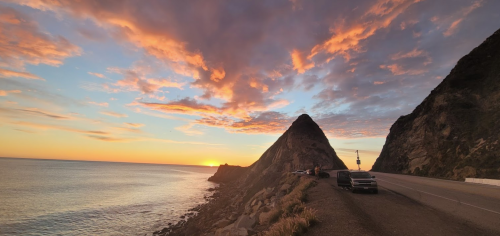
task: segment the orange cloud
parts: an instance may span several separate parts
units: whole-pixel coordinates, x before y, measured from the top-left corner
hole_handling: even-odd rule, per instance
[[[0,90],[0,96],[6,96],[10,93],[20,93],[23,91],[17,90]]]
[[[450,36],[456,32],[459,24],[461,23],[463,19],[457,19],[459,20],[455,20],[449,27],[444,33],[443,31],[443,35],[447,37]]]
[[[25,64],[30,64],[35,65],[44,64],[52,66],[58,66],[62,65],[65,58],[80,55],[81,51],[79,47],[72,44],[62,36],[53,37],[39,30],[38,24],[29,17],[11,8],[0,6],[0,66],[22,70]],[[10,76],[18,77],[22,77],[30,79],[40,79],[39,77],[25,72],[16,72],[10,71]],[[4,74],[7,73],[5,70],[0,73]]]
[[[458,16],[453,21],[449,26],[443,33],[444,37],[448,37],[456,33],[461,22],[473,11],[478,8],[482,6],[483,1],[481,0],[477,0],[479,1],[476,1],[471,5],[465,8],[464,8],[460,11]]]
[[[346,61],[350,61],[352,51],[360,51],[361,48],[360,42],[374,35],[377,30],[386,28],[391,24],[393,20],[401,14],[411,5],[420,1],[418,0],[378,0],[357,22],[355,21],[349,25],[344,21],[330,29],[332,37],[324,42],[313,47],[307,59],[311,59],[316,55],[323,52],[331,54],[334,56],[338,55],[342,55]],[[330,57],[327,61],[331,59]]]
[[[390,65],[380,65],[381,70],[382,69],[386,69],[390,70],[393,75],[402,75],[406,74],[411,75],[416,75],[423,74],[427,72],[426,70],[411,70],[413,69],[406,70],[401,66],[397,64],[392,64]]]
[[[167,103],[143,103],[141,104],[152,109],[170,113],[194,114],[202,113],[200,114],[221,114],[222,110],[214,106],[198,103],[195,99],[185,98],[180,100]]]
[[[0,76],[9,78],[12,77],[17,77],[29,79],[44,80],[44,79],[28,72],[20,72],[4,69],[0,68]]]
[[[112,85],[121,87],[130,91],[140,91],[146,94],[151,94],[163,87],[167,87],[183,89],[184,83],[173,81],[169,79],[164,78],[158,79],[150,78],[146,78],[144,74],[147,73],[138,67],[132,69],[112,68],[108,68],[108,71],[115,73],[121,74],[125,77]],[[109,87],[105,89],[115,92],[119,92],[121,90],[114,88],[110,87],[110,85],[106,85]]]
[[[223,128],[230,132],[238,133],[257,134],[261,133],[274,134],[283,133],[292,120],[291,118],[281,113],[275,112],[264,112],[244,120],[233,120],[230,118],[222,116],[223,117],[208,116],[195,121],[194,123],[208,126],[217,127]]]
[[[398,60],[408,58],[416,58],[420,57],[425,58],[425,61],[423,63],[423,65],[427,65],[431,63],[432,63],[432,59],[427,51],[421,50],[419,50],[415,48],[411,51],[404,53],[406,52],[399,52],[395,54],[391,55],[391,59],[394,60]]]
[[[308,63],[307,59],[308,60],[303,53],[295,49],[291,52],[291,56],[293,65],[293,68],[295,71],[296,69],[299,74],[303,74],[306,71],[314,67],[314,62],[310,61]]]
[[[215,82],[218,82],[226,77],[224,76],[226,75],[224,70],[222,69],[212,69],[212,73],[210,77],[210,81],[211,80]]]

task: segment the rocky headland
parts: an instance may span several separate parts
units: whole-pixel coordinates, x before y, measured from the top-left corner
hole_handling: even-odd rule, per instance
[[[308,115],[302,114],[289,128],[255,163],[248,167],[221,165],[216,173],[209,180],[220,183],[207,203],[192,209],[198,213],[190,215],[188,220],[183,220],[177,224],[154,233],[156,235],[272,235],[280,233],[300,232],[305,230],[316,222],[315,210],[306,207],[307,195],[305,191],[316,184],[315,178],[307,175],[296,175],[289,172],[295,169],[313,168],[317,165],[325,169],[346,169],[345,165],[338,157],[320,127]]]
[[[381,153],[371,169],[375,171],[407,174],[460,180],[470,177],[500,179],[500,33],[499,29],[481,44],[467,55],[460,59],[450,73],[411,114],[399,118],[392,126]]]

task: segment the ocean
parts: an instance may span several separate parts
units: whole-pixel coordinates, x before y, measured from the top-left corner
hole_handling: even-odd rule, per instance
[[[217,168],[193,166],[98,162],[30,159],[0,158],[0,235],[151,235],[154,231],[163,229],[170,223],[175,224],[190,209],[206,201],[203,197],[211,194],[206,190],[217,185],[206,180],[215,173]]]

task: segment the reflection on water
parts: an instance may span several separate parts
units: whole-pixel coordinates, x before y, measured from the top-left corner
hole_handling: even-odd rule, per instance
[[[209,193],[205,190],[216,185],[206,180],[215,173],[216,168],[187,166],[71,161],[41,160],[0,158],[0,235],[143,235],[165,227],[169,222],[174,223],[189,209],[204,202],[204,195]]]

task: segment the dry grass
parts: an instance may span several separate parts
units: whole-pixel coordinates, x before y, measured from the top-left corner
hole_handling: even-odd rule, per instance
[[[314,185],[315,182],[309,178],[300,178],[300,181],[290,193],[282,198],[279,207],[274,208],[271,212],[270,223],[277,222],[268,229],[270,230],[258,235],[267,236],[281,236],[300,235],[308,230],[306,229],[317,221],[317,219],[314,210],[305,207],[304,202],[307,199],[306,190]],[[286,183],[294,181],[292,177],[286,176],[283,182]]]

